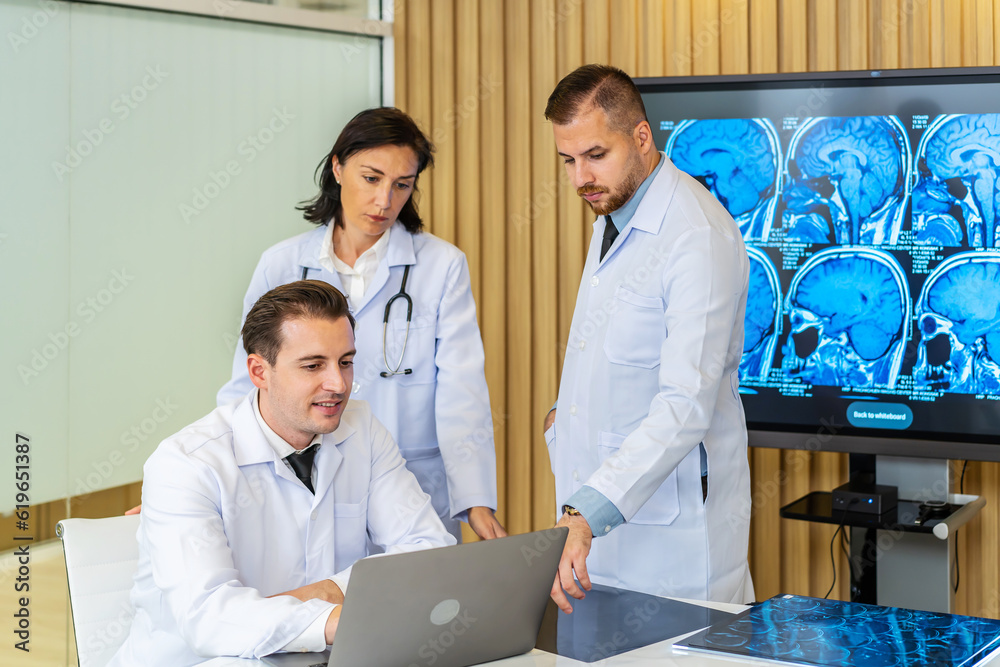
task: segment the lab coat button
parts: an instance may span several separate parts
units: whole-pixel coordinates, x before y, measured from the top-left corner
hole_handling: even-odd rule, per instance
[[[313,522],[314,521],[317,519],[318,513],[315,511],[313,511],[310,516],[310,518]]]
[[[586,341],[581,341],[579,345],[580,350],[581,350],[585,349],[586,343]]]
[[[595,276],[593,276],[591,280],[591,285],[595,287],[599,285],[599,277]]]
[[[579,481],[580,477],[579,472],[576,470],[574,470],[573,473],[573,477],[574,481]]]
[[[570,414],[575,416],[577,413],[577,406],[575,405],[571,405],[570,408]]]

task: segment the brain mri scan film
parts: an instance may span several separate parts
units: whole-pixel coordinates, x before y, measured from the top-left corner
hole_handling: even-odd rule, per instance
[[[781,154],[776,131],[768,119],[728,119],[722,120],[687,121],[674,131],[666,148],[667,153],[679,168],[695,177],[719,199],[738,223],[745,239],[758,240],[767,237],[773,215],[779,175],[781,171]]]

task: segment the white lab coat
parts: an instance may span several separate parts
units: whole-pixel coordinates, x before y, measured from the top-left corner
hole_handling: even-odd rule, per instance
[[[601,492],[619,509],[627,523],[595,539],[587,564],[592,578],[600,583],[661,595],[739,603],[754,599],[747,561],[750,509],[750,488],[745,421],[738,392],[738,369],[743,343],[743,319],[748,285],[748,260],[739,229],[719,202],[693,178],[681,172],[661,153],[665,161],[635,213],[602,262],[598,260],[605,218],[598,218],[578,294],[561,378],[556,425],[545,434],[556,482],[557,508],[585,483]],[[699,442],[707,451],[708,497],[703,503]],[[607,527],[591,526],[599,536]]]
[[[387,427],[424,490],[431,495],[434,506],[447,529],[460,540],[459,520],[471,506],[497,507],[496,472],[492,417],[484,369],[484,351],[477,320],[466,257],[458,248],[428,233],[409,234],[398,221],[391,231],[387,251],[361,304],[352,304],[357,321],[355,371],[352,397],[367,400],[378,419]],[[318,258],[326,228],[322,226],[277,244],[263,253],[244,299],[243,320],[256,300],[273,287],[301,279],[304,266],[308,268],[307,278],[323,280],[344,291],[339,275],[321,267]],[[401,368],[412,368],[412,374],[383,378],[379,375],[384,369],[382,339],[384,309],[388,300],[399,291],[406,265],[411,265],[406,289],[413,302],[412,320]],[[220,390],[217,399],[220,406],[243,395],[253,387],[247,373],[245,349],[239,341],[235,352],[232,379]],[[387,356],[394,367],[406,331],[404,299],[397,299],[393,304],[387,335]]]
[[[315,495],[308,490],[268,444],[253,411],[252,393],[239,402],[222,407],[162,442],[144,466],[143,506],[139,532],[140,557],[131,598],[136,610],[130,634],[110,665],[194,665],[211,656],[259,657],[275,652],[300,635],[320,615],[326,616],[334,605],[320,600],[301,602],[289,596],[265,597],[331,578],[346,592],[351,565],[366,555],[367,535],[390,554],[455,544],[438,519],[427,496],[407,470],[396,446],[364,401],[350,401],[337,431],[324,436],[314,461]]]

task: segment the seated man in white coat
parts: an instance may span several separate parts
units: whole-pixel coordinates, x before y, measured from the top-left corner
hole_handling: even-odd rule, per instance
[[[368,536],[390,554],[454,544],[387,432],[363,401],[348,402],[353,380],[354,323],[343,295],[324,281],[308,280],[283,285],[265,294],[249,312],[242,333],[254,390],[241,401],[218,409],[161,443],[144,466],[142,517],[139,532],[140,556],[132,599],[137,612],[128,637],[111,665],[192,665],[214,656],[256,658],[280,651],[319,651],[332,642],[352,564],[366,555]]]

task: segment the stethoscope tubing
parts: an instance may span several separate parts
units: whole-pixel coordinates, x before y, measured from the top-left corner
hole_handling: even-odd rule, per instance
[[[388,300],[384,310],[382,344],[383,360],[386,370],[381,372],[380,377],[387,378],[397,375],[408,375],[413,373],[411,368],[400,370],[408,339],[412,316],[413,302],[411,297],[406,291],[408,276],[411,265],[406,264],[399,291]],[[391,307],[396,300],[402,298],[406,303],[406,327],[402,346],[394,368],[390,366],[387,355],[387,326],[389,319]],[[306,280],[310,267],[303,265],[300,280]]]

